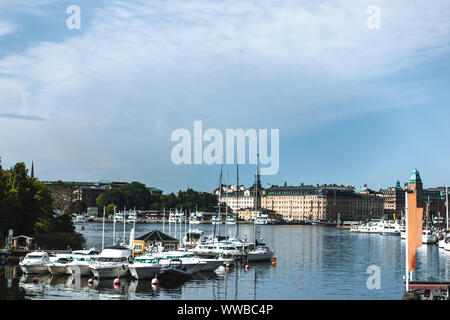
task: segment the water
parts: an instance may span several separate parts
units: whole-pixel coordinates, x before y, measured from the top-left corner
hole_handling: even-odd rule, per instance
[[[180,285],[169,288],[158,287],[153,289],[150,281],[122,280],[119,287],[115,288],[112,280],[96,281],[92,287],[87,285],[88,278],[82,278],[78,281],[69,277],[40,276],[38,285],[32,282],[33,277],[24,277],[17,266],[0,266],[0,299],[152,299],[188,299],[199,300],[222,299],[234,300],[251,299],[263,300],[276,299],[282,300],[303,299],[400,299],[404,292],[403,279],[405,268],[405,242],[398,237],[388,237],[380,235],[354,234],[331,227],[300,225],[258,225],[258,232],[269,246],[275,250],[276,267],[269,263],[251,264],[247,272],[242,265],[237,265],[228,270],[220,269],[213,273],[199,276]],[[421,280],[432,277],[442,280],[450,280],[450,253],[439,249],[437,245],[429,246],[425,245],[417,251],[415,279]],[[87,247],[101,248],[102,236],[102,223],[87,223],[77,225],[77,230],[87,238]],[[367,283],[372,273],[367,273],[368,267],[374,265],[380,268],[380,289],[369,289]],[[156,228],[162,230],[163,224],[136,224],[136,237]],[[248,240],[253,239],[253,225],[239,225],[241,236],[247,235]],[[112,224],[105,224],[105,246],[112,245]],[[214,225],[196,225],[192,227],[209,232],[213,231]],[[123,225],[117,225],[116,236],[123,237]],[[126,235],[127,239],[132,225],[127,225]],[[176,238],[179,238],[179,226],[177,226]],[[230,226],[233,235],[236,226]],[[169,233],[167,223],[164,232]],[[174,237],[174,225],[170,230]],[[223,224],[220,233],[224,234]],[[184,225],[181,229],[184,235]]]

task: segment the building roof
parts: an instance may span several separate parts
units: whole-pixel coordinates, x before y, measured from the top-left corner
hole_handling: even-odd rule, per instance
[[[34,238],[27,236],[23,235],[19,235],[12,238],[13,239],[21,238],[30,239],[34,239]]]
[[[172,237],[156,229],[148,233],[138,237],[134,240],[147,241],[177,241],[178,243],[178,239]]]
[[[410,182],[421,182],[421,179],[419,171],[416,169],[414,169],[410,178]]]

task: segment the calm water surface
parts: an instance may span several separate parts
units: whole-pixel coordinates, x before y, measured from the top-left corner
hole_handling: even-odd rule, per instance
[[[40,276],[38,285],[32,282],[33,277],[25,277],[18,266],[0,266],[0,299],[187,299],[201,300],[218,299],[226,299],[230,300],[251,299],[265,300],[274,299],[286,300],[297,299],[400,299],[403,293],[403,277],[405,266],[405,242],[398,237],[389,237],[377,235],[354,234],[331,227],[316,226],[272,225],[258,226],[258,234],[263,237],[266,244],[275,250],[276,267],[268,263],[252,264],[247,272],[242,265],[237,265],[228,270],[219,269],[214,272],[197,276],[193,279],[174,287],[166,288],[161,287],[153,288],[150,281],[122,280],[120,287],[114,289],[113,280],[96,281],[93,286],[88,286],[88,278],[75,279],[67,277]],[[425,245],[417,251],[416,279],[434,278],[444,280],[450,280],[450,253],[439,249],[437,245],[429,246]],[[86,246],[101,248],[102,236],[102,223],[87,223],[76,225],[77,230],[83,234],[87,241]],[[367,273],[367,268],[372,265],[380,267],[381,289],[368,289],[367,282],[371,274]],[[136,224],[136,237],[155,229],[163,229],[163,224]],[[239,225],[240,233],[249,239],[253,239],[253,225]],[[112,245],[112,224],[106,224],[105,245]],[[203,230],[207,233],[212,232],[214,225],[196,225],[195,228]],[[123,238],[123,226],[116,227],[116,235]],[[126,225],[126,234],[127,240],[132,225]],[[233,235],[237,226],[230,226]],[[175,237],[179,238],[179,226]],[[170,231],[174,237],[173,224]],[[169,232],[167,223],[164,232]],[[221,235],[225,231],[222,224]]]

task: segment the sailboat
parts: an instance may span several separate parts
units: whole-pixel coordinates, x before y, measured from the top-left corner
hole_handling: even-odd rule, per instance
[[[254,235],[255,245],[252,250],[247,251],[247,262],[257,262],[270,261],[273,256],[273,251],[268,248],[264,243],[257,241],[256,236],[256,223],[254,223],[254,232],[253,230]],[[255,186],[255,216],[256,218],[256,213],[258,209],[258,182],[259,172],[258,167],[259,159],[259,155],[258,153],[256,169]]]
[[[423,230],[422,235],[422,243],[425,244],[436,244],[438,241],[437,237],[433,235],[430,227],[429,226],[429,196],[428,199],[426,206],[426,226]]]

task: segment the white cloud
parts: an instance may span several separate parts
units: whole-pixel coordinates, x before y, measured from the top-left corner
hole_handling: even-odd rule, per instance
[[[9,21],[2,21],[2,20],[0,16],[0,37],[6,35],[10,34],[16,31],[16,25]]]
[[[71,139],[79,141],[73,151],[62,155],[68,161],[79,162],[87,168],[94,162],[105,163],[102,153],[111,155],[110,164],[122,163],[124,168],[133,161],[124,159],[123,150],[130,152],[146,148],[146,157],[154,151],[168,154],[164,159],[149,159],[147,164],[169,162],[170,131],[180,126],[191,128],[194,119],[203,120],[206,126],[217,127],[297,128],[364,111],[351,106],[354,99],[377,96],[380,92],[395,96],[380,80],[394,72],[413,68],[449,52],[450,3],[444,0],[421,3],[378,1],[381,12],[381,30],[369,30],[366,25],[368,1],[359,1],[356,5],[347,1],[314,2],[308,1],[139,1],[108,1],[105,9],[98,9],[88,25],[82,22],[82,32],[61,42],[43,42],[0,60],[0,82],[10,87],[0,86],[0,113],[31,115],[47,119],[36,132],[23,130],[21,140],[36,134],[46,139],[42,146],[56,155]],[[79,157],[88,153],[96,155],[91,158]],[[129,170],[130,175],[137,174],[134,168]],[[367,109],[378,107],[368,104]]]

